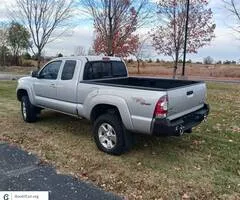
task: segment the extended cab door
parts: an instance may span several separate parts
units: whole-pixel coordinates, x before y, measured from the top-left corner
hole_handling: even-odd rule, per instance
[[[33,85],[36,99],[36,102],[38,105],[54,109],[54,101],[57,97],[57,90],[58,76],[59,72],[62,62],[61,60],[56,60],[58,61],[53,61],[47,64],[40,72],[38,77],[35,81]]]
[[[57,109],[63,112],[75,115],[77,114],[77,109],[76,111],[77,105],[77,87],[79,76],[81,69],[81,62],[78,60],[65,60],[60,77],[59,79],[57,91],[57,97],[59,105]]]

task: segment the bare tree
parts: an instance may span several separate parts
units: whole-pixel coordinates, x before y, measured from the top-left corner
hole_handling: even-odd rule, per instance
[[[76,47],[74,51],[74,55],[77,56],[82,56],[86,55],[86,51],[84,47],[80,45]]]
[[[137,63],[137,69],[139,74],[140,72],[140,63],[142,62],[143,65],[143,61],[144,57],[148,57],[146,56],[146,52],[150,52],[149,51],[147,43],[150,38],[148,35],[144,35],[146,36],[141,36],[139,40],[138,47],[135,52],[131,53],[136,57]]]
[[[97,34],[97,38],[101,40],[98,41],[99,45],[95,45],[100,49],[103,49],[104,53],[111,56],[115,54],[116,47],[120,46],[128,40],[136,30],[138,28],[145,24],[147,19],[149,19],[150,12],[147,8],[149,4],[148,5],[148,0],[79,0],[84,8],[85,12],[93,18],[94,22],[94,27]],[[100,44],[104,47],[99,48]]]
[[[31,49],[35,55],[38,59],[38,68],[40,67],[41,55],[42,51],[46,44],[60,36],[62,34],[57,34],[53,37],[53,32],[59,28],[67,27],[67,20],[71,17],[73,1],[71,0],[16,0],[16,5],[18,10],[14,16],[16,20],[20,19],[28,28],[32,38],[33,42],[33,46],[31,46]],[[63,30],[61,33],[65,32]]]
[[[238,0],[223,0],[225,8],[227,9],[233,18],[236,22],[236,26],[232,27],[234,30],[235,31],[240,34],[240,1]]]

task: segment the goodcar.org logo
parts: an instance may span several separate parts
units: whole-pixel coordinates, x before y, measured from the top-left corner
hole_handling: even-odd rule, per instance
[[[49,192],[47,191],[0,191],[0,200],[49,200]]]
[[[5,194],[3,197],[3,200],[11,200],[9,198],[9,194]]]
[[[5,192],[0,192],[0,200],[11,200],[11,193]]]

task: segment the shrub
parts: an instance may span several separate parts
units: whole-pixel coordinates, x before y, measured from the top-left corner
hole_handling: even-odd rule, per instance
[[[31,59],[31,55],[27,52],[23,54],[23,58],[26,60],[30,60]]]
[[[32,62],[30,61],[23,61],[21,64],[21,66],[25,67],[29,67],[33,66]]]
[[[214,61],[212,57],[208,56],[207,57],[203,59],[203,63],[206,64],[213,64]]]
[[[224,63],[223,64],[229,65],[230,63],[231,65],[231,61],[227,60],[222,62]]]
[[[127,63],[131,63],[129,64],[133,63],[133,59],[129,59],[128,58]]]

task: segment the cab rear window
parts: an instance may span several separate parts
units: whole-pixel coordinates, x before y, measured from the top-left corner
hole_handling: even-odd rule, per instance
[[[124,63],[120,61],[95,61],[93,62],[88,62],[85,67],[84,76],[84,80],[102,79],[107,78],[122,77],[126,77],[127,75],[127,71]]]

